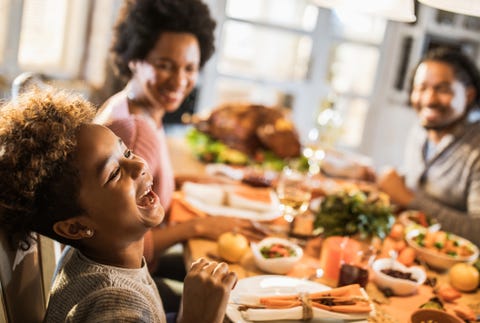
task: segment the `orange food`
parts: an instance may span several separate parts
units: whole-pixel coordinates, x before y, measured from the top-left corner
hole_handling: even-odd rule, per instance
[[[249,244],[248,239],[244,236],[238,233],[228,232],[221,234],[217,242],[219,256],[224,259],[231,262],[239,262],[245,253],[249,248]]]
[[[404,265],[408,267],[412,265],[413,265],[416,255],[416,253],[414,249],[410,247],[405,247],[399,254],[397,260]]]
[[[474,311],[469,307],[465,305],[459,304],[457,304],[453,309],[454,313],[463,320],[472,322],[476,321],[476,316]]]
[[[389,237],[393,238],[395,240],[403,240],[404,236],[404,227],[403,225],[399,223],[395,223],[392,227],[389,234]]]
[[[443,301],[448,302],[452,302],[457,299],[461,297],[462,295],[459,291],[450,286],[446,284],[440,286],[436,289],[436,293]]]
[[[464,263],[457,263],[450,268],[449,272],[449,276],[450,284],[455,288],[461,291],[467,292],[475,290],[479,284],[479,273],[475,267],[471,265]]]

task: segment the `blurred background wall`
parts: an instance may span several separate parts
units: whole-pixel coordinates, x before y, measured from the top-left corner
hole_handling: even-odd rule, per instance
[[[343,117],[343,129],[337,144],[339,148],[370,156],[376,168],[386,164],[397,166],[402,164],[404,139],[415,117],[407,104],[407,91],[411,70],[419,59],[428,49],[438,46],[450,46],[463,50],[480,65],[480,18],[437,9],[415,2],[416,22],[400,22],[347,8],[335,9],[320,7],[312,0],[206,0],[217,20],[217,52],[203,69],[198,87],[179,112],[166,118],[168,123],[179,124],[183,113],[206,113],[219,104],[228,100],[245,101],[288,107],[302,137],[306,136],[305,131],[312,126],[323,100],[335,93],[335,107]],[[97,105],[101,105],[106,98],[121,88],[121,81],[116,78],[109,63],[108,52],[112,27],[122,0],[0,0],[0,95],[3,100],[9,99],[13,79],[24,72],[39,73],[56,85],[80,92]]]

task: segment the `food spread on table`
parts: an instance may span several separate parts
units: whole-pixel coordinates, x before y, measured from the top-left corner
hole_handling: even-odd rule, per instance
[[[449,266],[443,273],[440,268],[433,267],[420,256],[417,247],[451,259],[460,259],[478,256],[478,250],[469,241],[443,230],[425,213],[409,210],[396,217],[387,196],[377,191],[350,184],[320,197],[316,206],[310,208],[309,213],[315,229],[321,229],[321,234],[315,239],[320,239],[323,247],[316,255],[318,268],[323,269],[320,276],[310,276],[333,287],[337,286],[342,268],[356,270],[362,273],[362,285],[374,285],[389,299],[407,304],[410,309],[408,313],[412,313],[415,308],[436,306],[459,318],[472,321],[476,314],[480,313],[480,301],[469,305],[478,307],[470,307],[460,302],[465,292],[474,293],[478,290],[480,271],[471,263],[474,259]],[[248,307],[244,310],[235,309],[235,315],[242,318],[239,322],[262,321],[266,319],[291,317],[301,321],[305,310],[302,301],[310,304],[314,312],[322,307],[331,313],[347,304],[336,303],[340,298],[333,298],[333,303],[326,304],[314,293],[306,298],[305,294],[282,293],[279,297],[265,296],[253,307]],[[258,194],[255,187],[244,185],[234,185],[227,189],[223,187],[220,195],[215,189],[206,195],[203,185],[198,191],[202,197],[208,196],[208,204],[217,204],[223,206],[236,198],[244,208],[260,207],[268,204],[269,194]],[[400,281],[413,285],[393,288],[393,292],[378,282],[371,273],[371,261],[383,258],[388,263],[398,262],[405,267],[393,266],[386,266],[380,272],[394,281]],[[245,262],[252,261],[256,273],[279,273],[287,275],[297,275],[302,272],[301,266],[305,266],[305,254],[284,272],[276,272],[258,265],[258,259],[253,260],[248,251],[230,262],[237,262],[237,266],[243,267]],[[285,259],[295,256],[293,249],[284,244],[271,243],[261,247],[259,253],[264,260]],[[378,308],[374,315],[366,314],[371,322],[389,322],[380,320],[383,315],[382,308]],[[347,311],[361,307],[361,302],[348,305]],[[238,178],[239,182],[243,177],[245,169],[232,168],[233,171],[242,170],[242,176]],[[282,219],[271,218],[272,226]],[[334,242],[329,249],[327,241],[330,237]],[[425,276],[418,281],[419,269]],[[345,280],[345,272],[342,284],[348,281],[360,282],[360,280]],[[325,280],[329,275],[335,278],[329,281]],[[438,277],[442,278],[441,283],[435,283]],[[316,236],[312,235],[305,238],[310,240]],[[195,190],[188,195],[195,197]],[[209,184],[207,190],[216,186]],[[235,198],[229,196],[233,191]],[[438,306],[436,299],[443,305]],[[427,295],[434,300],[429,301]],[[374,296],[373,302],[379,298]],[[223,252],[223,257],[229,252]],[[263,192],[269,188],[262,188]],[[232,175],[237,176],[240,172]]]
[[[294,125],[286,116],[285,112],[280,107],[270,107],[262,105],[245,103],[227,103],[213,110],[208,117],[195,123],[195,127],[187,135],[187,141],[197,157],[204,162],[216,162],[239,165],[254,164],[260,164],[268,168],[279,170],[284,166],[286,158],[299,158],[301,154],[301,149],[299,137]]]

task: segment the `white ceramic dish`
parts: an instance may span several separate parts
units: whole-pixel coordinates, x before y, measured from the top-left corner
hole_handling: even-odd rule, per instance
[[[258,267],[262,270],[268,273],[279,274],[284,274],[291,270],[296,263],[302,258],[303,252],[302,248],[290,241],[282,238],[268,237],[257,243],[252,242],[251,247],[255,262]],[[295,254],[294,256],[285,257],[277,258],[266,258],[262,255],[260,250],[264,247],[269,246],[276,243],[281,244],[290,248],[294,250]]]
[[[224,205],[222,201],[226,199],[226,192],[231,189],[227,186],[215,184],[210,185],[204,184],[189,183],[189,186],[195,188],[190,190],[184,190],[183,187],[185,201],[195,208],[212,216],[228,216],[253,220],[256,221],[270,221],[282,216],[279,199],[274,192],[270,190],[270,196],[271,202],[269,204],[247,199],[242,197],[231,194],[233,205]]]
[[[428,248],[421,247],[413,240],[417,235],[421,233],[421,230],[411,230],[406,236],[407,243],[416,251],[417,258],[421,259],[430,266],[437,269],[442,270],[447,270],[457,263],[472,263],[478,258],[479,254],[479,250],[477,246],[476,246],[468,240],[450,233],[451,237],[456,240],[461,244],[467,245],[473,250],[473,254],[467,257],[457,256],[452,256],[444,254]]]
[[[274,275],[262,275],[242,279],[238,281],[231,293],[229,303],[227,307],[226,313],[229,319],[235,323],[248,323],[253,321],[246,320],[238,310],[238,304],[255,304],[260,297],[275,295],[290,295],[303,292],[311,293],[325,291],[331,289],[330,287],[310,281],[291,277]],[[309,322],[322,322],[337,323],[355,320],[355,323],[366,323],[368,314],[350,314],[336,313],[325,311],[318,309],[314,309],[314,318]],[[283,323],[304,322],[306,321],[294,320],[274,319],[269,322]],[[285,315],[291,314],[291,312],[299,309],[301,314],[301,307],[296,308],[277,310],[260,310],[263,311],[284,311]],[[286,317],[281,312],[279,316]]]
[[[403,296],[415,293],[420,285],[424,283],[426,279],[426,273],[422,268],[417,266],[407,267],[397,261],[387,258],[375,260],[372,266],[374,277],[374,282],[381,288],[390,288],[395,295]],[[380,271],[384,269],[392,269],[407,273],[411,273],[412,277],[417,281],[413,281],[405,279],[395,278]]]

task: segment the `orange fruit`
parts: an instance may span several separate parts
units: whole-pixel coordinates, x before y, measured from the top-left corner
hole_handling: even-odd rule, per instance
[[[249,248],[249,242],[247,238],[241,234],[231,232],[227,232],[220,235],[217,242],[219,256],[225,260],[234,263],[240,261],[245,253]]]
[[[464,263],[457,263],[450,268],[449,272],[449,276],[450,284],[455,288],[461,291],[467,292],[475,290],[479,284],[480,277],[479,273],[474,266]]]

